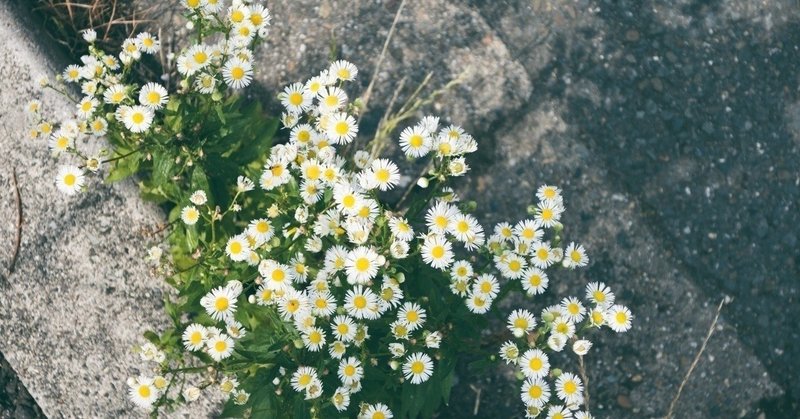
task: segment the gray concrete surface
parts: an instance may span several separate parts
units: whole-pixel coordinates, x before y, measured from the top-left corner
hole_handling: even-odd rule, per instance
[[[161,308],[162,293],[160,280],[149,275],[147,264],[143,262],[146,243],[139,231],[164,220],[158,207],[141,202],[135,185],[131,181],[109,186],[92,184],[93,192],[69,198],[58,192],[53,181],[58,169],[43,140],[28,140],[24,108],[34,90],[33,79],[37,74],[59,72],[61,63],[52,61],[53,52],[39,44],[40,37],[25,22],[24,16],[4,1],[0,6],[0,77],[0,190],[0,257],[3,279],[0,285],[0,350],[48,417],[112,418],[137,416],[127,399],[126,379],[144,365],[130,349],[142,340],[142,332],[165,324],[166,317]],[[17,171],[24,216],[23,237],[15,272],[5,279],[6,267],[11,256],[16,228],[16,210],[11,173],[15,167]],[[50,111],[73,105],[48,94],[43,102]],[[204,416],[204,411],[187,412],[192,417]]]

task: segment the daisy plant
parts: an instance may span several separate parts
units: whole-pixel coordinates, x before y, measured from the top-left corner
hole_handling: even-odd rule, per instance
[[[583,297],[567,296],[558,304],[536,309],[558,271],[582,268],[590,262],[583,245],[564,241],[564,200],[560,188],[543,184],[523,220],[499,223],[487,232],[475,215],[475,203],[461,201],[454,191],[455,182],[469,171],[467,157],[478,149],[478,142],[460,127],[428,115],[414,124],[405,124],[406,117],[392,119],[391,128],[367,142],[358,126],[360,103],[345,87],[359,76],[357,66],[341,59],[307,80],[288,85],[277,96],[283,108],[279,140],[272,144],[273,123],[254,108],[245,107],[236,92],[251,82],[253,53],[269,22],[269,12],[257,3],[235,1],[228,8],[213,0],[183,0],[191,24],[197,31],[197,43],[184,48],[175,61],[178,79],[176,92],[159,83],[136,84],[128,79],[131,64],[146,54],[158,52],[158,41],[147,33],[126,41],[119,56],[108,56],[92,47],[80,66],[70,66],[58,80],[80,83],[84,97],[76,102],[75,116],[55,125],[38,118],[34,134],[49,139],[51,150],[79,161],[58,171],[57,188],[71,195],[89,186],[88,177],[108,166],[108,181],[136,174],[144,196],[163,202],[168,214],[166,245],[152,247],[147,257],[174,290],[163,302],[172,325],[159,332],[147,332],[146,341],[135,348],[145,365],[127,384],[130,401],[155,415],[204,397],[226,400],[221,417],[364,418],[374,419],[431,417],[449,400],[459,365],[486,368],[506,363],[517,372],[520,401],[526,417],[591,418],[583,360],[592,347],[591,334],[607,328],[619,333],[630,329],[633,315],[604,283],[587,283]],[[403,175],[399,164],[374,152],[390,148],[380,142],[391,132],[397,144],[395,158],[425,159],[426,170],[417,178]],[[83,147],[91,136],[106,137],[112,149],[88,155]],[[580,368],[559,364],[570,358],[559,353],[573,354]],[[42,85],[67,93],[67,88],[43,80]],[[30,105],[39,116],[39,102]]]

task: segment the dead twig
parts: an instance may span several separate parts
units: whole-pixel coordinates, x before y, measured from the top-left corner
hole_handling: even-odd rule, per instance
[[[470,388],[476,393],[476,397],[474,406],[473,411],[473,416],[477,416],[479,411],[481,395],[482,390],[480,387],[476,387],[472,384],[470,384]]]
[[[13,167],[12,172],[12,177],[15,194],[15,199],[17,214],[16,230],[13,254],[8,268],[8,278],[14,272],[19,253],[21,243],[22,231],[22,207],[20,191],[19,189],[16,171],[16,167]]]
[[[579,355],[579,371],[582,381],[583,379],[584,391],[584,396],[585,400],[584,404],[586,407],[587,411],[589,411],[590,401],[589,387],[588,376],[586,372],[583,356]]]
[[[376,81],[389,44],[393,36],[402,11],[407,0],[403,0],[400,4],[395,15],[394,19],[383,45],[382,50],[376,62],[375,68],[369,84],[362,98],[363,109],[359,114],[359,122],[367,107],[374,85]]]
[[[668,412],[663,419],[671,419],[673,416],[675,408],[683,390],[694,370],[698,364],[701,357],[706,348],[709,341],[714,332],[723,306],[729,301],[728,297],[724,297],[720,302],[713,320],[706,336],[701,346],[684,378],[679,387],[677,392],[670,405]]]

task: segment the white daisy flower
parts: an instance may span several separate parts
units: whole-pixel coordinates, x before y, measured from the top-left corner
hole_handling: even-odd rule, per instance
[[[303,293],[292,288],[288,288],[283,291],[283,295],[278,300],[278,308],[281,315],[284,319],[289,320],[287,319],[302,317],[311,311],[310,307],[310,303],[307,296]]]
[[[329,69],[329,73],[336,78],[341,81],[351,81],[355,79],[358,73],[357,67],[353,64],[347,61],[343,60],[339,60],[332,63]]]
[[[240,89],[249,85],[252,79],[252,65],[249,61],[245,61],[237,58],[232,58],[225,63],[222,70],[223,78],[227,85],[235,89]]]
[[[442,335],[438,330],[429,334],[425,338],[425,345],[427,348],[438,349],[440,346],[442,339]]]
[[[202,349],[207,336],[207,332],[205,327],[196,323],[194,323],[187,327],[182,335],[183,344],[187,350],[194,351]]]
[[[350,394],[347,388],[342,387],[338,387],[331,398],[331,401],[335,408],[340,412],[344,411],[348,408],[350,401]]]
[[[521,309],[514,310],[510,315],[509,314],[507,327],[511,330],[514,335],[519,338],[521,337],[535,328],[536,324],[534,316],[527,310]]]
[[[491,307],[492,299],[486,295],[481,293],[471,293],[467,298],[466,303],[468,309],[474,313],[479,314],[485,314]]]
[[[350,317],[343,315],[338,315],[333,318],[331,326],[332,331],[334,336],[338,339],[345,342],[349,342],[354,339],[356,331],[356,326],[354,322]]]
[[[426,312],[417,303],[411,302],[405,302],[398,312],[398,319],[407,323],[409,331],[413,331],[421,327],[425,323],[426,317]]]
[[[398,168],[394,163],[386,159],[377,159],[372,162],[369,170],[365,172],[366,183],[369,189],[379,188],[382,192],[392,188],[399,182],[400,176]]]
[[[347,345],[341,341],[334,341],[329,347],[329,352],[330,356],[334,359],[341,359],[344,355],[347,349]]]
[[[378,269],[378,254],[372,248],[364,247],[359,247],[348,253],[345,262],[345,267],[347,275],[347,281],[351,284],[366,284],[377,275]]]
[[[531,263],[538,268],[545,269],[555,263],[556,252],[550,246],[548,242],[535,242],[532,247],[532,254]]]
[[[605,317],[605,321],[611,329],[618,333],[625,332],[631,328],[633,316],[628,308],[621,305],[614,305],[607,310]]]
[[[256,238],[257,241],[263,243],[269,241],[274,235],[274,230],[271,221],[265,218],[260,218],[249,221],[251,222],[248,224],[247,233]]]
[[[417,125],[416,127],[408,127],[401,132],[400,139],[400,144],[401,148],[406,155],[410,157],[417,158],[424,156],[430,151],[432,140],[426,131]]]
[[[315,352],[319,351],[326,343],[325,338],[325,332],[321,328],[315,327],[311,327],[301,334],[302,339],[306,348],[310,351]]]
[[[586,298],[593,302],[600,307],[607,307],[614,304],[615,296],[605,284],[600,282],[592,282],[587,285],[586,292]]]
[[[302,113],[311,107],[313,98],[312,94],[305,89],[301,83],[293,83],[293,84],[286,86],[280,96],[281,103],[289,112],[298,113]]]
[[[122,116],[121,122],[123,122],[127,129],[135,133],[140,133],[146,131],[152,124],[154,118],[154,114],[151,108],[138,105],[133,106],[120,106],[117,111],[117,116]]]
[[[523,271],[521,280],[523,288],[529,296],[541,294],[546,290],[549,284],[549,280],[547,274],[539,268],[530,267]]]
[[[227,287],[217,287],[202,298],[201,297],[200,303],[205,309],[208,314],[215,320],[222,321],[226,321],[232,319],[237,307],[236,308],[237,302],[236,297],[237,297],[231,289]]]
[[[115,84],[106,89],[103,93],[103,98],[105,102],[109,104],[113,104],[117,105],[121,103],[126,99],[128,94],[126,86],[119,84]]]
[[[522,220],[514,227],[513,232],[519,239],[525,242],[530,243],[540,241],[543,236],[543,231],[539,229],[535,221],[533,220]]]
[[[340,361],[338,369],[338,376],[344,385],[351,385],[361,380],[364,374],[364,370],[359,360],[354,357],[349,357]]]
[[[573,269],[578,267],[582,267],[587,265],[589,261],[584,248],[583,245],[577,245],[571,242],[564,252],[565,257],[563,258],[562,263],[564,267]]]
[[[305,390],[313,381],[318,379],[316,369],[312,367],[301,366],[292,374],[291,385],[294,390],[298,392]]]
[[[311,296],[311,304],[312,314],[323,317],[329,316],[335,312],[337,306],[335,297],[330,293],[326,291],[318,292]]]
[[[558,333],[553,333],[548,337],[547,342],[548,347],[553,351],[557,352],[561,352],[564,348],[566,344],[568,338],[564,334]]]
[[[225,253],[235,262],[239,262],[247,260],[249,258],[251,250],[248,241],[244,235],[240,234],[229,239],[226,244]]]
[[[430,357],[426,353],[417,352],[407,357],[405,362],[402,368],[405,378],[413,384],[419,384],[428,380],[432,374],[433,370],[433,363]]]
[[[524,383],[521,389],[521,397],[526,406],[533,406],[541,408],[549,401],[551,394],[549,385],[541,378],[527,378]]]
[[[389,419],[393,418],[393,414],[387,405],[381,403],[377,403],[374,405],[367,405],[365,410],[358,417],[358,419]]]
[[[562,205],[556,201],[546,200],[539,203],[537,207],[537,212],[534,218],[537,225],[546,228],[551,228],[558,224],[562,213],[563,213],[564,209]]]
[[[501,256],[495,256],[495,263],[498,269],[503,276],[509,279],[520,279],[524,274],[527,267],[527,263],[525,259],[517,255],[510,252],[506,252]]]
[[[106,119],[101,117],[97,117],[91,122],[90,127],[92,134],[97,137],[103,136],[107,133],[108,123]]]
[[[281,291],[291,287],[291,283],[294,278],[294,273],[290,267],[270,259],[265,259],[260,262],[258,268],[260,275],[264,278],[267,288],[277,291]]]
[[[386,277],[384,277],[384,281],[381,287],[381,292],[379,296],[381,301],[382,306],[385,309],[395,308],[399,304],[403,297],[403,292],[399,286],[395,283],[386,280]]]
[[[228,357],[232,354],[234,346],[234,341],[229,336],[220,333],[214,336],[209,336],[206,342],[207,344],[206,350],[210,357],[218,362]]]
[[[549,407],[546,419],[573,419],[572,411],[565,406],[557,405],[553,405]]]
[[[140,104],[149,108],[156,110],[162,108],[168,101],[168,94],[166,89],[159,84],[151,82],[144,85],[141,89],[139,95],[139,100]]]
[[[78,117],[85,120],[90,118],[96,109],[99,104],[98,100],[92,97],[85,97],[76,105],[77,109],[77,113]]]
[[[519,349],[514,342],[510,341],[506,341],[501,347],[499,352],[502,359],[508,364],[516,364],[520,354]]]
[[[341,89],[334,86],[320,89],[318,92],[319,109],[323,114],[327,114],[338,111],[346,105],[348,98],[345,92]]]
[[[469,166],[468,166],[464,157],[460,157],[452,160],[448,163],[448,169],[451,176],[462,176],[469,170]]]
[[[356,120],[351,116],[346,113],[336,113],[331,115],[325,130],[328,139],[335,144],[349,144],[354,139],[358,132],[358,128]]]
[[[459,260],[454,263],[450,271],[451,279],[456,280],[469,280],[474,273],[472,265],[467,261],[463,260]]]
[[[549,372],[550,366],[549,359],[545,353],[538,349],[529,349],[519,358],[519,365],[523,374],[529,378],[544,378]]]
[[[160,391],[155,387],[153,378],[143,376],[139,376],[138,378],[129,380],[128,384],[129,388],[129,397],[131,401],[139,407],[145,409],[150,409],[160,395]]]
[[[568,297],[562,300],[561,305],[562,311],[566,319],[574,323],[580,323],[584,318],[586,313],[586,309],[577,297]]]
[[[142,32],[137,35],[135,39],[137,45],[140,50],[144,52],[149,54],[153,54],[157,52],[160,48],[160,41],[153,35],[147,32]]]
[[[200,217],[200,213],[194,205],[190,205],[185,207],[181,211],[180,217],[184,224],[189,225],[193,225],[197,223]]]
[[[566,338],[570,338],[574,336],[575,332],[575,324],[566,317],[562,316],[557,318],[553,321],[552,328],[552,333],[564,335]]]
[[[390,329],[393,335],[396,339],[407,340],[410,332],[408,324],[403,320],[396,320],[390,324]]]
[[[63,79],[67,82],[78,82],[82,75],[81,67],[77,65],[73,64],[66,67],[62,74]]]
[[[80,191],[84,184],[85,178],[83,170],[75,166],[60,166],[56,179],[56,186],[59,191],[68,195],[73,195]]]
[[[405,241],[409,241],[413,239],[414,235],[414,231],[413,229],[405,218],[391,217],[389,220],[389,226],[391,230],[394,237],[398,240]]]
[[[592,342],[588,340],[583,339],[577,340],[573,343],[573,352],[577,355],[582,356],[586,355],[592,346]]]
[[[537,189],[536,197],[541,201],[561,201],[561,192],[559,188],[554,186],[547,185],[543,185]]]
[[[558,378],[555,385],[557,396],[564,401],[566,405],[579,405],[583,403],[583,385],[580,379],[575,374],[564,372]]]
[[[378,297],[369,288],[365,288],[360,285],[358,285],[348,291],[345,297],[345,302],[344,307],[350,315],[358,319],[372,319],[377,317]]]
[[[500,289],[499,283],[493,275],[489,274],[482,274],[477,277],[472,289],[473,294],[479,294],[491,300],[493,300],[497,295]]]
[[[305,390],[305,400],[311,400],[317,398],[321,396],[323,392],[323,388],[321,380],[315,378],[308,386]]]
[[[421,251],[423,261],[436,269],[443,270],[447,269],[453,261],[454,254],[452,251],[452,245],[444,238],[436,235],[432,235],[425,238]]]
[[[459,213],[459,211],[454,207],[443,202],[439,202],[428,210],[425,217],[428,228],[430,231],[438,234],[443,234],[446,232],[451,230],[451,226],[454,220]]]
[[[248,6],[239,2],[235,2],[228,10],[228,18],[230,22],[234,24],[243,22],[250,17],[251,12]]]

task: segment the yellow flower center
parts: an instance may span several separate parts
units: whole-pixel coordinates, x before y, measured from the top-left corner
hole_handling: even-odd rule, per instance
[[[285,272],[281,269],[275,269],[272,273],[271,277],[273,281],[280,282],[282,282],[285,278]]]
[[[570,303],[567,308],[568,308],[569,313],[575,315],[579,313],[580,310],[578,305],[574,303]]]
[[[570,255],[571,259],[576,263],[581,261],[582,259],[580,252],[576,251],[578,250],[573,250]]]
[[[316,331],[313,331],[309,336],[309,340],[311,343],[318,344],[322,341],[322,337],[320,333]]]
[[[145,118],[143,114],[140,112],[135,112],[131,117],[132,121],[136,124],[141,124],[143,123]]]
[[[363,257],[356,260],[355,265],[356,269],[360,272],[366,272],[369,268],[370,267],[370,263],[368,259],[364,257]]]
[[[325,98],[324,102],[326,106],[331,107],[335,107],[339,105],[339,98],[335,95],[329,95]]]
[[[338,331],[340,335],[344,335],[348,334],[349,330],[349,326],[345,323],[340,323],[337,327],[337,331]]]
[[[301,93],[299,92],[293,92],[289,94],[288,100],[290,104],[294,106],[298,106],[302,104],[303,102],[303,97]]]
[[[230,253],[235,255],[241,253],[242,251],[242,244],[236,241],[235,241],[231,243],[229,247]]]
[[[618,312],[615,317],[617,323],[623,324],[627,322],[627,315],[623,312]]]
[[[539,386],[531,386],[529,389],[528,393],[531,398],[536,399],[540,398],[542,396],[543,392],[542,388]]]
[[[574,394],[577,390],[577,384],[573,381],[567,381],[564,386],[564,392],[568,394]]]
[[[284,168],[282,165],[278,165],[271,168],[272,175],[275,177],[279,177],[283,174]]]
[[[202,341],[202,333],[198,331],[196,331],[191,334],[190,338],[190,342],[194,345],[199,345]]]
[[[345,121],[339,121],[335,126],[335,132],[340,136],[345,136],[349,131],[349,124]]]
[[[541,284],[542,280],[540,276],[538,275],[531,275],[529,278],[529,284],[533,286],[538,286]]]
[[[412,373],[419,375],[420,374],[424,371],[424,366],[423,362],[417,360],[417,361],[412,362],[411,369]]]
[[[124,93],[120,91],[116,91],[118,92],[114,92],[111,96],[111,100],[113,103],[117,103],[121,102],[124,98]]]
[[[422,136],[418,134],[414,134],[409,137],[409,145],[413,148],[419,148],[423,146],[424,142],[424,140]]]
[[[534,358],[530,360],[529,364],[529,368],[534,371],[538,371],[539,370],[543,367],[543,363],[541,359],[537,358]]]
[[[349,208],[353,207],[355,204],[356,200],[354,196],[352,195],[348,195],[343,198],[342,202],[344,207]]]
[[[66,137],[64,137],[63,136],[58,138],[56,142],[57,148],[61,149],[65,149],[68,147],[69,143],[69,139]]]
[[[517,318],[514,322],[514,327],[520,329],[527,329],[528,325],[528,321],[526,319],[522,318]]]
[[[406,317],[407,319],[410,323],[414,323],[418,321],[419,319],[419,314],[415,311],[409,311],[406,313]]]
[[[220,340],[216,342],[214,347],[217,352],[224,352],[227,348],[227,344],[225,341],[221,340]]]
[[[480,286],[481,292],[482,292],[486,294],[490,292],[492,288],[492,284],[487,281],[481,283],[481,288]]]
[[[251,15],[250,18],[251,23],[256,26],[260,25],[263,21],[263,19],[262,15],[258,13],[255,13]]]
[[[438,259],[443,258],[445,254],[445,250],[443,246],[439,245],[434,247],[433,247],[431,251],[431,256],[432,254],[433,258]]]
[[[319,178],[321,174],[321,170],[319,166],[315,165],[311,165],[313,166],[309,166],[306,172],[306,175],[308,179],[315,180]]]
[[[147,97],[147,101],[151,104],[159,104],[161,100],[161,96],[158,92],[154,91],[152,91],[148,93]]]
[[[390,174],[389,170],[385,169],[379,169],[379,170],[375,172],[375,176],[378,181],[382,183],[386,183],[388,182],[390,178]]]
[[[556,192],[554,189],[550,188],[546,188],[543,193],[543,194],[547,199],[551,199],[555,198],[556,194]]]
[[[245,16],[243,12],[240,10],[236,10],[231,13],[231,21],[238,23],[244,20]]]
[[[310,132],[306,130],[302,130],[298,132],[297,136],[297,140],[302,143],[306,143],[310,140],[311,136]]]
[[[256,230],[260,233],[265,233],[269,232],[270,228],[270,224],[265,221],[261,221],[256,224]]]
[[[552,219],[554,214],[552,209],[548,208],[546,208],[542,210],[541,214],[541,218],[544,220],[548,220],[548,221]]]
[[[385,419],[385,414],[382,412],[378,411],[378,412],[373,413],[372,419]]]
[[[544,248],[540,248],[537,252],[537,257],[542,260],[544,260],[548,259],[549,255],[549,254],[548,250]]]
[[[354,298],[354,302],[353,303],[356,308],[360,309],[364,309],[367,305],[367,299],[363,296],[359,295]]]
[[[186,5],[191,8],[195,8],[199,6],[200,2],[200,0],[187,0]]]
[[[229,306],[229,302],[228,298],[223,296],[224,297],[218,297],[216,301],[215,302],[215,309],[220,312],[225,311],[227,310]]]
[[[298,382],[301,386],[305,386],[307,385],[311,382],[312,378],[309,374],[302,374],[298,380]]]
[[[467,233],[469,230],[469,223],[466,221],[462,221],[464,220],[457,222],[457,230],[461,233]]]
[[[87,112],[91,110],[92,108],[92,104],[90,101],[86,101],[82,103],[81,106],[82,111]]]
[[[517,260],[512,260],[509,264],[508,266],[510,270],[514,272],[518,272],[521,268],[521,263]]]
[[[70,173],[64,176],[64,184],[71,187],[72,186],[76,183],[76,176]]]
[[[344,369],[344,375],[349,377],[354,375],[356,373],[356,369],[355,367],[351,365],[347,365]]]
[[[349,79],[351,74],[349,70],[345,68],[342,68],[338,70],[337,74],[338,78],[343,79]]]
[[[245,74],[245,72],[243,68],[239,67],[234,67],[231,71],[231,77],[235,80],[239,80],[243,78]]]
[[[141,385],[138,390],[138,394],[143,398],[149,398],[151,394],[150,386],[146,385]]]

